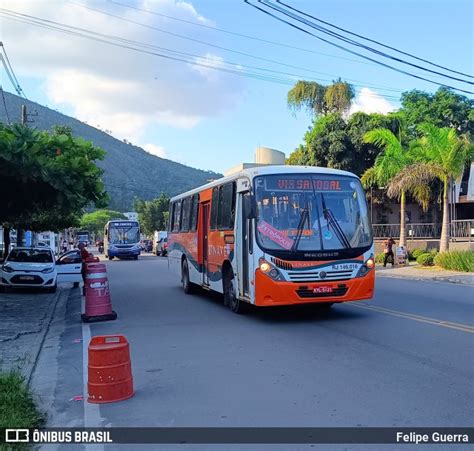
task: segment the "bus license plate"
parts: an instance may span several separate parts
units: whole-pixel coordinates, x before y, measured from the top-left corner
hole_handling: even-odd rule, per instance
[[[319,286],[313,288],[313,293],[332,293],[333,291],[333,287],[331,286]]]

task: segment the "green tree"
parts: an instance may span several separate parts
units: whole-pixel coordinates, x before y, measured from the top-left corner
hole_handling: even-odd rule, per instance
[[[321,166],[351,171],[360,176],[370,167],[374,164],[376,156],[380,153],[381,149],[377,146],[364,140],[364,136],[368,131],[378,128],[386,128],[397,134],[400,128],[401,118],[394,113],[386,116],[379,114],[370,114],[358,112],[346,118],[337,113],[328,114],[315,119],[312,127],[305,135],[303,144],[288,157],[287,164]]]
[[[157,230],[165,230],[168,217],[169,202],[169,198],[166,194],[162,193],[159,197],[149,201],[145,201],[138,198],[135,202],[135,209],[138,214],[141,227],[146,235],[150,236]]]
[[[430,124],[424,124],[417,127],[422,136],[417,147],[417,160],[399,172],[390,183],[388,191],[389,195],[398,195],[407,190],[415,190],[422,185],[428,190],[429,183],[436,179],[440,180],[443,186],[443,214],[440,244],[440,253],[449,250],[449,209],[448,192],[450,184],[455,179],[462,175],[466,162],[470,162],[474,157],[474,147],[466,135],[459,137],[453,128],[446,127],[440,128]]]
[[[387,129],[376,129],[367,132],[364,138],[366,142],[373,144],[383,150],[376,158],[374,165],[365,171],[361,179],[364,186],[366,187],[375,185],[379,187],[386,187],[391,180],[399,174],[402,170],[413,162],[415,153],[412,147],[404,147],[400,139]],[[399,242],[401,246],[406,246],[406,194],[409,190],[414,198],[421,203],[424,209],[428,208],[429,191],[426,185],[418,183],[410,186],[402,186],[399,192],[389,191],[389,197],[398,197],[400,201],[400,233]]]
[[[315,82],[300,80],[295,85],[287,94],[287,99],[288,107],[294,111],[297,111],[303,108],[315,116],[320,115],[325,115],[331,113],[344,113],[350,108],[351,102],[355,95],[352,85],[339,79],[330,85],[326,86]]]
[[[124,214],[117,211],[104,209],[100,209],[93,212],[84,214],[80,220],[80,227],[84,229],[97,235],[102,235],[105,225],[109,221],[113,219],[128,219]]]
[[[1,195],[0,208],[0,224],[4,225],[8,235],[10,227],[36,231],[47,230],[54,230],[75,225],[84,208],[91,204],[101,207],[106,204],[107,196],[101,180],[102,170],[96,166],[95,161],[103,159],[106,154],[103,150],[80,138],[74,138],[67,129],[59,129],[51,133],[38,131],[19,124],[9,125],[0,125],[0,191]]]
[[[460,134],[469,133],[472,137],[474,132],[474,100],[453,92],[449,88],[440,87],[434,94],[416,90],[409,91],[402,94],[401,99],[402,106],[401,113],[406,117],[406,121],[409,125],[412,137],[419,137],[419,132],[418,126],[422,124],[427,123],[440,127],[447,127],[455,129]]]

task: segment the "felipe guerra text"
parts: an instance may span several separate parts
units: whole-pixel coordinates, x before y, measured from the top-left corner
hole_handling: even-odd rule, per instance
[[[469,438],[468,434],[449,434],[437,432],[433,432],[432,434],[421,434],[413,432],[406,433],[404,432],[397,432],[396,437],[397,443],[410,443],[414,444],[427,443],[469,443]]]

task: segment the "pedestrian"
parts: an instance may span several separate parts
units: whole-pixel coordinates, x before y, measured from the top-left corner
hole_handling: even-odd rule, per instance
[[[391,259],[392,268],[394,265],[394,259],[393,246],[395,242],[391,236],[389,239],[385,241],[384,246],[384,263],[383,265],[385,268],[390,257]]]
[[[84,284],[85,286],[85,284],[86,262],[88,257],[93,256],[87,251],[86,247],[84,243],[80,242],[78,245],[78,249],[80,250],[81,259],[82,263],[81,272]]]
[[[65,253],[67,252],[68,248],[68,243],[66,239],[64,239],[62,243],[62,252]]]

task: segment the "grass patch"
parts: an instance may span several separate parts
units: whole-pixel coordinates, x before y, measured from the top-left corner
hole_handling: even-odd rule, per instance
[[[0,428],[37,428],[43,426],[45,422],[43,417],[36,408],[31,392],[27,389],[25,378],[17,370],[8,372],[0,373]],[[26,449],[26,446],[10,446],[10,449]],[[0,449],[9,449],[3,447],[6,445],[0,445]],[[4,441],[4,437],[0,437],[0,442]]]
[[[437,255],[434,260],[435,264],[445,269],[466,272],[474,272],[474,251],[450,251],[448,252],[444,252]]]

